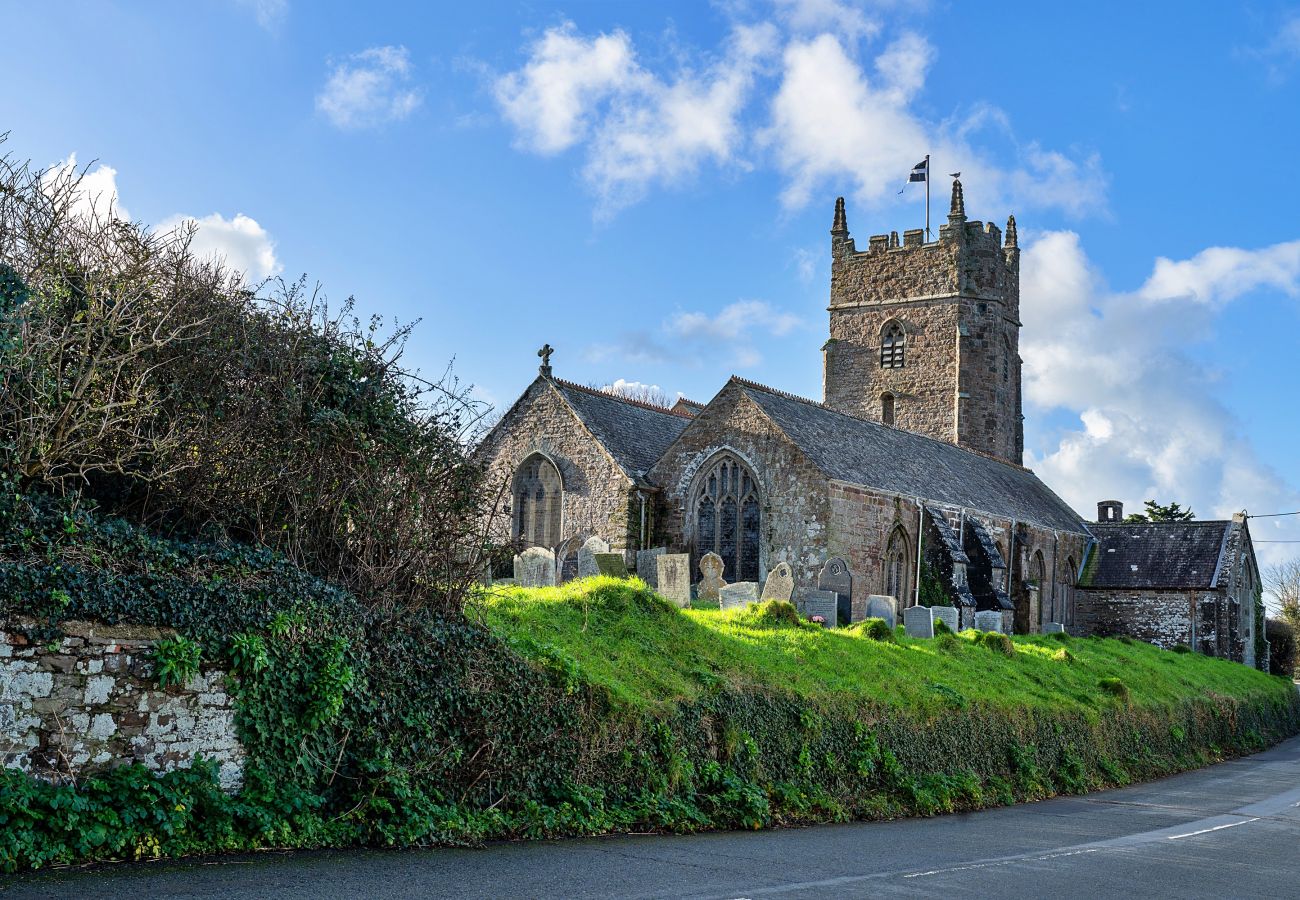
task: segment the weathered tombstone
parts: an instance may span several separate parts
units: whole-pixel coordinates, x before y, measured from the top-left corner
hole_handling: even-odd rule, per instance
[[[645,550],[638,550],[636,556],[636,575],[652,588],[657,588],[658,584],[657,567],[656,559],[666,553],[666,548],[661,547]]]
[[[765,601],[770,600],[790,601],[793,593],[794,585],[792,572],[788,563],[781,562],[769,574],[763,586],[761,599]]]
[[[617,552],[597,553],[593,555],[596,563],[598,574],[618,578],[627,578],[628,574],[624,554]]]
[[[756,603],[759,599],[758,582],[738,582],[731,584],[723,584],[719,591],[719,604],[722,609],[730,609]]]
[[[943,621],[953,633],[958,632],[960,623],[959,616],[959,611],[956,607],[946,606],[936,606],[931,608],[932,615],[937,620]]]
[[[975,612],[975,629],[987,632],[1001,632],[1003,616],[1001,610],[984,610]]]
[[[523,587],[552,587],[556,585],[555,558],[553,551],[543,547],[530,547],[514,558],[515,581]]]
[[[891,595],[870,595],[867,600],[866,618],[882,618],[890,628],[894,628],[897,623],[895,600]]]
[[[905,609],[903,613],[904,623],[907,635],[916,638],[932,638],[934,634],[933,625],[934,619],[930,608],[921,606],[913,606]]]
[[[852,576],[845,561],[839,558],[831,558],[822,568],[817,579],[817,589],[825,591],[831,591],[837,594],[837,617],[845,623],[853,622],[852,607]]]
[[[721,588],[727,583],[723,580],[724,562],[718,554],[710,552],[705,554],[700,560],[699,567],[702,577],[697,589],[697,598],[701,601],[718,601]]]
[[[1061,633],[1065,631],[1064,625],[1060,623],[1050,622],[1043,625],[1043,633],[1047,634],[1056,633]]]
[[[691,590],[688,554],[664,554],[655,557],[657,576],[656,581],[658,593],[677,606],[684,608],[690,606]]]
[[[839,595],[833,591],[809,589],[803,592],[797,606],[801,614],[810,620],[817,616],[821,617],[823,627],[831,628],[836,626]]]
[[[599,571],[594,558],[596,553],[609,553],[609,544],[595,535],[586,540],[578,551],[577,577],[582,578],[591,577],[597,575]]]
[[[557,546],[556,551],[557,583],[561,584],[577,577],[577,555],[582,543],[582,538],[575,536],[566,539]]]

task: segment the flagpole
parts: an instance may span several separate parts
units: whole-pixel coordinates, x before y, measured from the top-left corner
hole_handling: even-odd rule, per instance
[[[930,184],[931,178],[930,155],[927,154],[926,159],[926,213],[925,236],[926,241],[930,241]]]

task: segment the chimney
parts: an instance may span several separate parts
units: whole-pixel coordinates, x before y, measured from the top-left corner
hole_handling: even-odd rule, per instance
[[[1098,506],[1097,523],[1118,523],[1123,521],[1123,501],[1111,500],[1098,501]]]

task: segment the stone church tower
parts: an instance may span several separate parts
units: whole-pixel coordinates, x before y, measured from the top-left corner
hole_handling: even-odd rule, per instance
[[[961,182],[954,179],[948,223],[940,227],[938,241],[926,242],[923,228],[905,231],[900,245],[897,232],[870,237],[868,250],[858,251],[849,235],[843,198],[837,199],[831,236],[832,258],[830,337],[824,347],[823,401],[830,408],[894,425],[1019,464],[1024,454],[1019,347],[1019,253],[1014,216],[1008,220],[1005,238],[995,224],[967,221]]]

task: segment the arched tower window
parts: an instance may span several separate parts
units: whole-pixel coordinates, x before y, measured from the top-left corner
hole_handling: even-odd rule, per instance
[[[884,424],[891,425],[895,424],[895,396],[889,392],[881,395],[881,420]]]
[[[724,579],[728,581],[757,581],[759,576],[761,528],[761,512],[756,478],[734,455],[724,453],[714,460],[698,480],[693,499],[695,561],[709,551],[719,554],[724,563]]]
[[[538,453],[526,459],[516,472],[513,491],[514,511],[514,538],[528,545],[553,548],[560,542],[563,502],[563,489],[559,472],[550,460]]]
[[[900,323],[895,320],[890,320],[881,331],[880,358],[881,368],[903,368],[905,364],[905,333]]]
[[[896,597],[900,609],[909,604],[912,594],[909,589],[909,576],[912,570],[907,536],[902,526],[897,526],[888,540],[884,564],[884,593]]]

